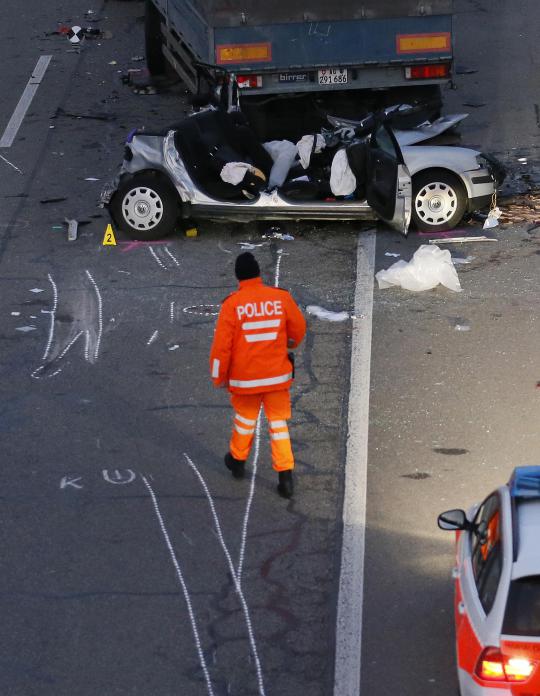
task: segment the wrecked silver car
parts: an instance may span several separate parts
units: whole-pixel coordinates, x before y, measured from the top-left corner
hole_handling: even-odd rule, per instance
[[[367,220],[379,218],[406,235],[411,219],[416,228],[433,232],[456,227],[465,214],[489,205],[503,175],[496,164],[481,153],[470,149],[450,146],[401,145],[396,136],[405,137],[390,127],[388,115],[370,115],[354,126],[343,127],[304,137],[295,145],[287,141],[259,142],[241,113],[210,109],[188,116],[177,126],[160,135],[136,130],[126,142],[124,159],[115,181],[102,191],[102,204],[108,207],[114,223],[133,239],[156,240],[172,233],[181,218],[245,221],[262,220]]]

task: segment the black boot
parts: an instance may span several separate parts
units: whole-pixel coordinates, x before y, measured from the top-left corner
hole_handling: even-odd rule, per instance
[[[245,460],[237,460],[228,452],[224,458],[224,462],[226,466],[231,472],[233,477],[239,479],[243,478],[245,473],[244,464],[245,466]]]
[[[294,488],[293,483],[292,470],[278,472],[279,482],[277,487],[279,495],[289,500],[293,495]]]

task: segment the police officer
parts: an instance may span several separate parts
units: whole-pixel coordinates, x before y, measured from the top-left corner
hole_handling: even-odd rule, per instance
[[[227,387],[231,395],[231,401],[234,411],[234,419],[229,451],[225,456],[225,464],[235,478],[242,478],[251,447],[261,404],[264,408],[269,428],[273,468],[278,472],[278,493],[285,498],[292,498],[294,460],[287,423],[291,416],[291,406],[289,389],[293,379],[293,365],[288,355],[288,349],[297,347],[304,338],[306,327],[305,319],[288,291],[263,284],[258,263],[252,253],[246,252],[236,257],[235,274],[240,287],[224,300],[218,319],[210,355],[210,366],[212,381],[216,387]]]

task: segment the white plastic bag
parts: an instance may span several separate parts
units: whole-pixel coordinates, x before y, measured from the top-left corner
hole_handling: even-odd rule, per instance
[[[418,248],[410,262],[402,260],[398,261],[388,268],[377,273],[376,278],[380,289],[385,289],[394,286],[399,286],[404,289],[417,292],[431,289],[440,284],[455,292],[461,292],[460,282],[452,261],[450,251],[441,249],[435,245],[423,245]]]
[[[345,149],[340,149],[334,156],[331,167],[330,187],[332,192],[335,196],[344,196],[352,194],[355,190],[357,185],[355,176],[350,167]]]
[[[285,140],[280,141],[270,141],[263,144],[264,147],[273,159],[274,163],[269,178],[268,187],[270,190],[283,185],[286,179],[290,169],[297,155],[297,148],[292,142]]]
[[[333,322],[339,322],[344,321],[348,319],[350,315],[346,311],[339,312],[335,312],[331,311],[319,306],[313,305],[309,305],[305,308],[308,314],[313,315],[322,320]]]

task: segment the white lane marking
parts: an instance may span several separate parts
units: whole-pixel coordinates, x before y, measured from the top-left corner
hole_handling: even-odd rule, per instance
[[[188,589],[183,576],[180,566],[173,548],[154,492],[146,477],[142,475],[142,479],[150,495],[156,516],[174,567],[183,592],[188,611],[197,651],[201,667],[204,675],[209,696],[214,696],[212,684],[203,652],[196,620]]]
[[[254,452],[252,466],[252,473],[249,493],[244,516],[241,535],[241,541],[237,571],[238,582],[241,583],[242,574],[247,540],[247,532],[251,508],[254,495],[257,469],[259,455],[260,443],[261,411],[259,411],[256,427],[255,437]]]
[[[179,262],[171,252],[168,247],[165,247],[165,251],[173,261],[177,267],[181,266]]]
[[[336,628],[336,648],[334,686],[334,696],[360,696],[360,691],[365,545],[369,408],[373,292],[376,236],[374,231],[359,234],[357,250],[357,271],[355,295],[355,316],[365,315],[362,322],[353,318],[353,331],[351,353],[351,373],[348,415],[348,432],[343,513],[343,529],[340,576]]]
[[[88,270],[85,271],[92,284],[96,293],[98,304],[98,334],[95,346],[94,353],[94,359],[97,359],[98,357],[102,334],[103,328],[102,305],[102,298],[98,287],[94,279]]]
[[[158,335],[158,330],[155,330],[147,342],[147,346],[151,345],[156,339]]]
[[[257,649],[249,610],[244,596],[239,578],[233,564],[229,550],[225,542],[213,500],[205,480],[194,463],[185,452],[184,457],[197,477],[205,493],[213,519],[216,533],[226,559],[232,579],[234,583],[235,589],[241,604],[248,633],[248,636],[255,665],[259,690],[259,696],[265,696],[264,684],[261,666]]]
[[[32,74],[26,86],[6,128],[0,140],[0,147],[10,147],[15,139],[26,114],[41,82],[44,76],[52,57],[51,55],[44,55],[39,58]]]
[[[22,170],[1,155],[0,154],[0,159],[1,159],[11,167],[21,174],[23,174]]]
[[[49,282],[51,283],[53,290],[53,305],[52,310],[42,310],[41,309],[42,313],[46,313],[50,314],[50,324],[48,340],[42,359],[42,360],[46,360],[49,354],[51,347],[53,339],[54,332],[55,314],[57,309],[58,299],[58,294],[57,287],[50,273],[48,275]]]
[[[155,260],[162,269],[167,270],[166,267],[157,255],[152,246],[149,246],[148,249],[151,254],[154,258]]]

